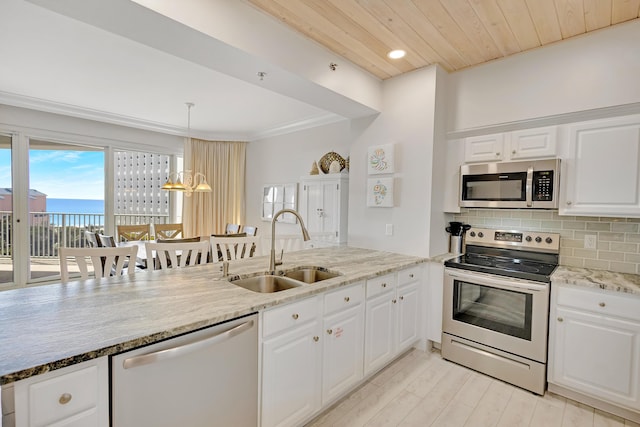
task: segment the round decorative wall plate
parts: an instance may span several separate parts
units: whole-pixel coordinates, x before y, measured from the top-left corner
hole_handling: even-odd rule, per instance
[[[343,170],[346,166],[346,160],[337,153],[332,151],[327,153],[319,159],[318,165],[320,169],[324,174],[328,174],[330,170],[330,166],[333,161],[337,161],[340,166],[340,170]]]

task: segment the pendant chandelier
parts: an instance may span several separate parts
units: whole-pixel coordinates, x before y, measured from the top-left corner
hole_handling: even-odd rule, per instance
[[[170,173],[166,182],[160,189],[171,191],[179,191],[183,192],[189,198],[194,192],[211,192],[212,190],[206,179],[205,174],[198,172],[193,175],[191,170],[183,170],[185,171],[173,172]],[[194,104],[190,102],[186,103],[188,110],[188,123],[187,136],[190,141],[190,112]]]

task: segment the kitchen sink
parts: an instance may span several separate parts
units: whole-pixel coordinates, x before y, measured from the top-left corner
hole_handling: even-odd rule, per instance
[[[264,274],[241,278],[229,279],[230,283],[255,292],[266,293],[272,293],[307,285],[339,276],[339,273],[332,272],[322,267],[305,267],[284,271],[280,271],[277,275],[269,274]]]
[[[331,272],[321,267],[306,267],[304,268],[295,269],[284,272],[284,277],[289,278],[309,284],[310,284],[329,279],[336,277],[340,275],[339,273]]]
[[[245,278],[233,279],[229,281],[236,285],[255,292],[266,293],[272,293],[305,285],[304,283],[287,277],[266,274]]]

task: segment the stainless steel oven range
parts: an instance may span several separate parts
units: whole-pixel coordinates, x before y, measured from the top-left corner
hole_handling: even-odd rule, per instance
[[[465,254],[445,262],[443,312],[442,354],[444,358],[539,394],[544,394],[546,386],[546,374],[550,276],[558,265],[559,242],[560,236],[556,233],[526,232],[473,228],[467,233]]]

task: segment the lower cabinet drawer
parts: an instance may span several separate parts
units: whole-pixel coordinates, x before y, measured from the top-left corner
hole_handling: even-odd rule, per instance
[[[618,293],[596,289],[575,288],[566,286],[560,286],[557,291],[557,304],[565,307],[569,307],[592,312],[598,314],[631,320],[640,321],[640,297],[634,295],[622,293]]]
[[[364,300],[365,291],[364,290],[364,282],[359,282],[359,283],[347,286],[327,293],[324,298],[324,314],[329,314],[339,310],[351,308]]]
[[[406,268],[397,272],[397,278],[398,286],[402,286],[402,285],[414,282],[418,280],[420,276],[420,272],[421,266],[416,266],[412,267]]]
[[[104,358],[85,362],[26,379],[15,383],[15,415],[17,427],[27,426],[32,427],[55,425],[80,425],[93,426],[106,425],[100,414],[108,414],[108,401],[104,400],[108,393],[108,361]]]
[[[370,298],[394,288],[396,283],[395,273],[385,275],[372,278],[367,280],[366,287],[366,298]]]
[[[296,326],[317,318],[321,315],[321,297],[316,296],[280,306],[276,308],[264,312],[263,319],[263,338],[286,329],[292,327]]]

